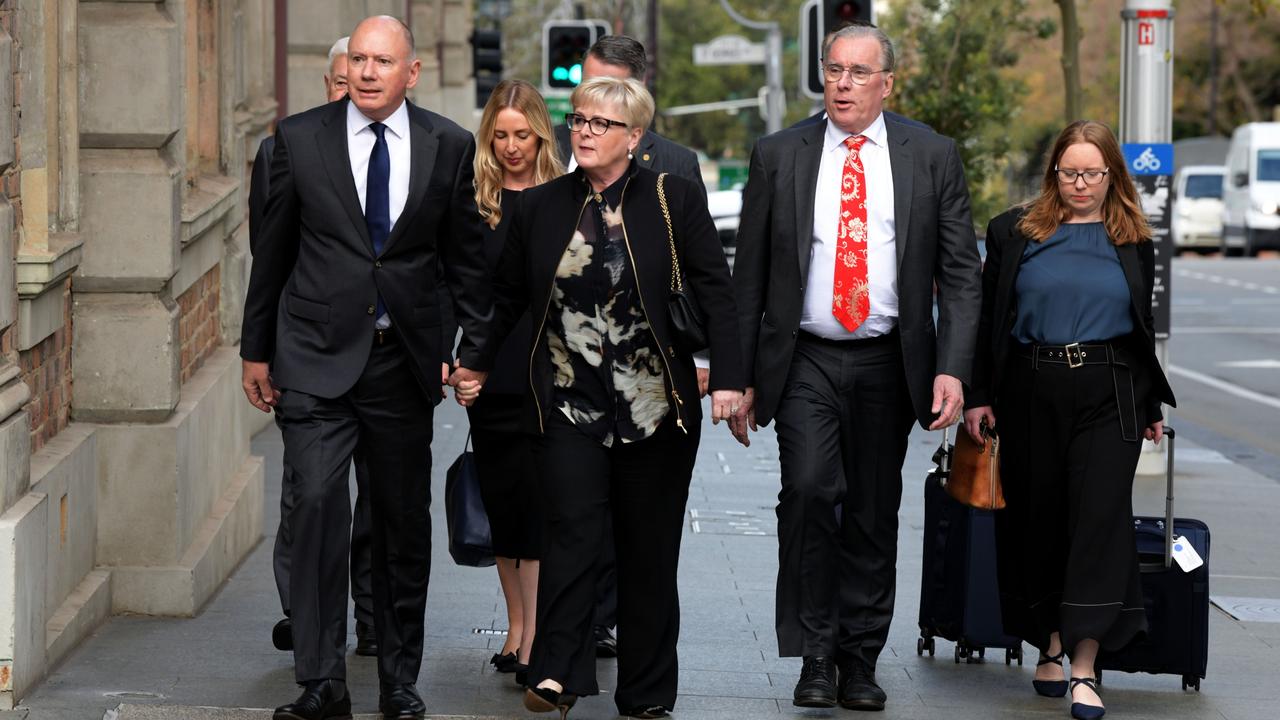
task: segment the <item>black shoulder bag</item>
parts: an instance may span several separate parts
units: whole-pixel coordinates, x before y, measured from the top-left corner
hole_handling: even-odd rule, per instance
[[[671,275],[668,308],[669,323],[673,341],[681,351],[691,354],[702,350],[708,347],[705,318],[692,294],[684,291],[684,276],[681,270],[675,242],[671,217],[664,189],[664,181],[667,173],[661,173],[657,181],[657,194],[667,229],[671,256]]]

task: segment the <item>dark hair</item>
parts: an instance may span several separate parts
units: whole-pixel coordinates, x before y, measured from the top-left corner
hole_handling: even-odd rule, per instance
[[[599,39],[588,51],[588,56],[592,56],[604,63],[628,68],[631,77],[642,82],[644,81],[647,68],[647,60],[644,46],[638,41],[628,36],[622,35],[608,35]]]

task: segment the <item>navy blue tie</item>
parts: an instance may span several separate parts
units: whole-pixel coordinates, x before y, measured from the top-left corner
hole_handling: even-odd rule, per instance
[[[391,231],[389,188],[390,164],[388,147],[385,136],[386,126],[378,121],[369,125],[377,137],[370,156],[367,177],[365,210],[366,224],[375,255],[380,256]],[[376,318],[380,318],[387,312],[380,294],[377,298],[377,307]]]

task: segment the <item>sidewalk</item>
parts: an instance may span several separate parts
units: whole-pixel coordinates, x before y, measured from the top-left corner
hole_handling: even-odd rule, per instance
[[[270,711],[213,708],[271,708],[294,697],[291,656],[272,649],[269,631],[280,615],[271,574],[270,555],[277,519],[281,449],[280,435],[272,427],[255,438],[253,451],[266,457],[268,510],[264,515],[264,539],[199,616],[192,619],[117,616],[104,625],[12,713],[0,713],[2,720],[73,720],[268,719]],[[773,506],[777,491],[777,451],[771,428],[757,435],[750,450],[736,445],[724,427],[706,424],[692,487],[682,555],[681,693],[674,716],[688,720],[792,717],[815,718],[858,717],[847,711],[802,711],[789,703],[800,660],[778,658],[773,627],[773,594],[777,552]],[[940,436],[916,429],[905,466],[899,554],[899,589],[893,630],[876,675],[890,697],[885,720],[1067,717],[1069,701],[1038,698],[1031,689],[1032,666],[1006,666],[997,651],[982,665],[954,664],[951,643],[939,639],[936,657],[916,657],[923,481]],[[450,400],[437,409],[433,481],[434,559],[428,603],[426,651],[419,685],[432,717],[530,718],[509,675],[495,675],[486,663],[503,638],[482,631],[504,628],[505,618],[495,570],[456,567],[447,555],[442,504],[444,470],[460,450],[466,435],[465,414]],[[1241,622],[1211,607],[1209,668],[1200,693],[1180,691],[1178,677],[1106,673],[1105,695],[1109,717],[1243,720],[1276,717],[1276,669],[1280,664],[1280,613],[1273,609],[1271,622]],[[1212,595],[1280,599],[1280,554],[1273,550],[1276,518],[1280,516],[1280,485],[1180,438],[1178,459],[1178,515],[1202,518],[1212,528]],[[349,655],[349,683],[356,713],[376,712],[377,682],[373,660]],[[576,720],[616,717],[612,697],[614,661],[599,662],[602,695],[582,700],[570,715]],[[1163,514],[1163,478],[1138,478],[1136,508],[1142,514]]]

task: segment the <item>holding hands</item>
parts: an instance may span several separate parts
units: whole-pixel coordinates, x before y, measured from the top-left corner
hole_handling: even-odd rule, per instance
[[[479,395],[483,384],[488,374],[487,372],[475,371],[461,366],[460,360],[455,360],[454,370],[447,380],[448,384],[454,388],[456,402],[465,407],[469,407],[474,404]]]

